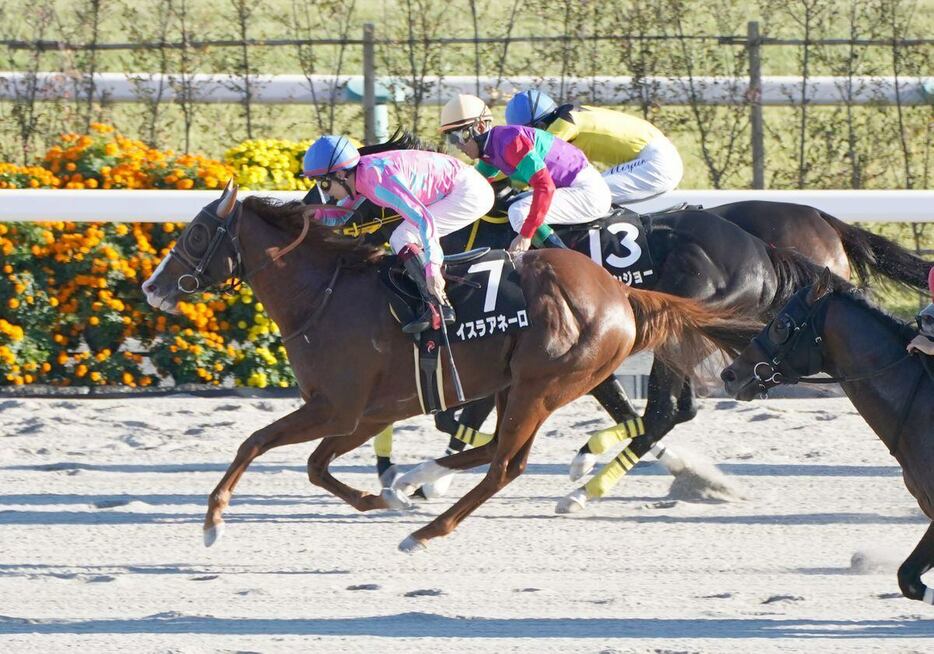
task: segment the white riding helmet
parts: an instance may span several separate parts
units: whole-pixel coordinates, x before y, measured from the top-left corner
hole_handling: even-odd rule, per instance
[[[441,111],[441,125],[438,131],[444,133],[458,128],[469,127],[481,122],[493,122],[492,114],[483,100],[476,96],[467,94],[458,94],[444,105]]]

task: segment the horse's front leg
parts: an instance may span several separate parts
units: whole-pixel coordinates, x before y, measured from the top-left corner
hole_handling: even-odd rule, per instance
[[[228,506],[234,489],[243,474],[254,459],[271,449],[285,445],[305,442],[350,429],[352,426],[342,426],[336,423],[334,409],[328,400],[320,396],[314,396],[300,408],[268,425],[256,431],[241,444],[234,459],[221,480],[209,497],[207,511],[204,523],[204,541],[206,546],[212,546],[223,532],[223,512]]]

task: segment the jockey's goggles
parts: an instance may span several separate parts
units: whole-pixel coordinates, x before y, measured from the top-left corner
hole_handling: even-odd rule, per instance
[[[934,332],[934,315],[928,314],[924,314],[916,316],[916,320],[918,329],[927,333]]]
[[[314,180],[316,184],[322,192],[327,193],[329,192],[333,183],[333,180],[331,176],[323,176],[319,177],[315,177]]]
[[[474,132],[472,127],[464,127],[445,133],[445,138],[448,144],[457,146],[465,144],[474,137]]]

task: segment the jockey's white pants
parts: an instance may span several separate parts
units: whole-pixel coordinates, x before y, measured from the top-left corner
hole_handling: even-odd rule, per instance
[[[683,162],[675,146],[667,137],[662,136],[654,139],[644,146],[635,159],[615,166],[604,172],[603,177],[611,190],[613,204],[624,204],[648,199],[675,190],[683,176]]]
[[[443,261],[443,252],[439,241],[440,237],[454,232],[478,220],[489,212],[494,202],[494,191],[485,178],[472,166],[464,166],[455,178],[454,188],[447,196],[427,206],[434,220],[434,231],[429,248],[431,265],[439,266]],[[393,251],[397,253],[406,245],[412,243],[423,247],[422,236],[417,226],[405,221],[393,231],[390,237],[390,245]]]
[[[574,224],[587,222],[604,216],[611,210],[611,194],[607,184],[596,169],[589,165],[579,172],[570,186],[555,189],[550,206],[544,220],[544,224]],[[513,229],[518,232],[526,220],[532,203],[532,194],[530,193],[516,200],[509,206],[508,217]]]

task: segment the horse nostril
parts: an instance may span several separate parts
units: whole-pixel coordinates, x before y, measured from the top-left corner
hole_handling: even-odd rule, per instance
[[[155,292],[156,288],[155,284],[151,282],[150,283],[144,284],[143,288],[144,292],[148,294],[152,294]]]
[[[733,383],[736,379],[736,375],[734,371],[728,368],[722,371],[721,376],[722,381],[726,383]]]

